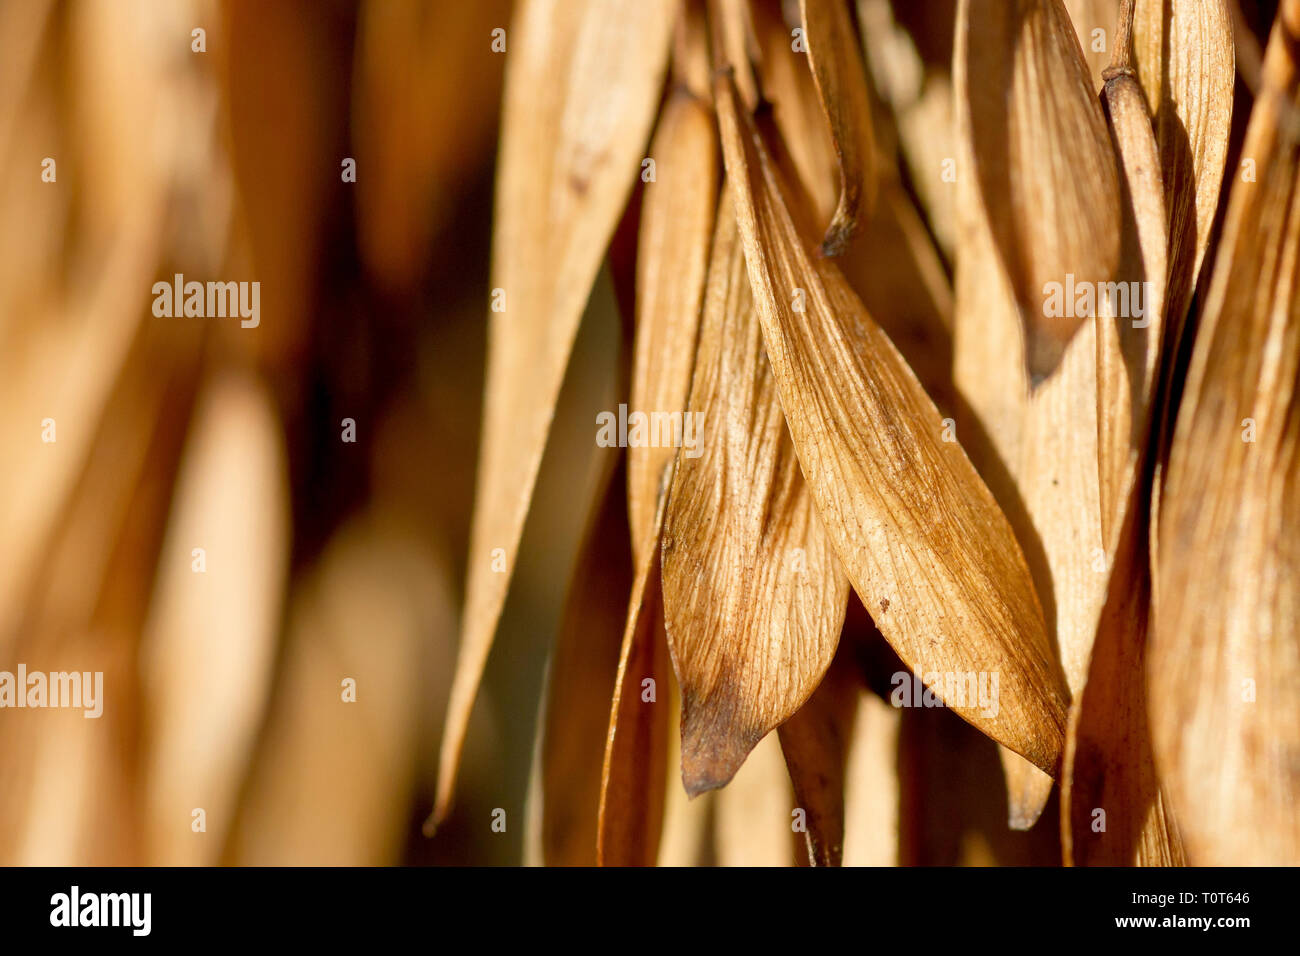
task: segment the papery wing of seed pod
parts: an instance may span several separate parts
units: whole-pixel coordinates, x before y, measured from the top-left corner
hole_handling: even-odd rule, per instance
[[[1054,634],[1064,676],[1072,695],[1084,684],[1090,647],[1105,587],[1097,463],[1097,361],[1096,330],[1090,321],[1069,342],[1056,375],[1031,394],[1025,410],[1017,480],[1033,530],[1020,535],[1023,542],[1031,533],[1040,539],[1047,577],[1036,579],[1040,596],[1054,620],[1048,631]]]
[[[1090,634],[1091,617],[1085,625],[1078,615],[1087,593],[1063,596],[1058,604],[1053,583],[1054,574],[1077,580],[1077,566],[1090,557],[1091,549],[1079,546],[1096,524],[1095,506],[1095,475],[1089,490],[1086,464],[1095,461],[1095,396],[1089,390],[1091,330],[1083,329],[1071,343],[1061,370],[1030,398],[1020,352],[1021,326],[1010,288],[987,231],[978,202],[970,202],[971,183],[958,183],[961,226],[958,236],[955,355],[956,384],[965,402],[956,433],[1005,512],[1025,552],[1037,592],[1045,602],[1058,658],[1065,650],[1070,635]],[[1028,829],[1038,820],[1051,793],[1053,779],[1009,749],[999,748],[1007,789],[1008,826],[1018,830]],[[1040,525],[1062,536],[1059,541],[1048,540]]]
[[[1044,306],[1044,287],[1050,282],[1083,281],[1094,283],[1112,281],[1119,257],[1120,202],[1118,177],[1112,146],[1077,40],[1061,0],[1016,0],[1012,3],[961,0],[953,66],[957,107],[972,132],[975,168],[957,175],[974,174],[996,246],[1008,274],[1024,323],[1026,364],[1035,385],[1056,369],[1068,342],[1084,319],[1072,315],[1050,316]]]
[[[842,272],[867,309],[896,346],[940,410],[949,413],[955,408],[955,391],[952,379],[953,348],[952,339],[953,287],[925,224],[892,165],[879,164],[879,196],[860,236],[838,260]]]
[[[611,235],[637,175],[660,94],[673,20],[674,0],[565,0],[524,0],[508,35],[504,110],[495,213],[492,282],[501,310],[490,315],[488,365],[478,483],[472,526],[465,615],[460,652],[442,745],[433,824],[449,810],[455,772],[472,706],[506,594],[549,426],[582,311]],[[493,550],[505,552],[506,572],[493,571]]]
[[[712,108],[691,93],[679,89],[666,104],[650,153],[656,164],[656,181],[647,185],[643,201],[637,261],[637,314],[629,409],[650,416],[682,414],[689,392],[714,215],[717,207],[718,147]],[[672,462],[678,450],[672,442],[657,445],[634,445],[628,449],[628,492],[634,554],[640,559],[658,543],[658,530],[652,526],[662,473]]]
[[[707,0],[708,19],[710,31],[710,48],[713,64],[728,63],[735,69],[735,81],[746,106],[751,109],[757,108],[760,97],[759,79],[754,72],[754,64],[761,60],[754,19],[755,12],[762,14],[765,9],[765,3],[752,4],[747,0]]]
[[[710,795],[714,800],[713,837],[717,865],[725,867],[788,867],[806,854],[803,835],[793,830],[795,804],[790,779],[776,735],[769,735],[756,746],[753,753],[728,786]]]
[[[956,183],[958,215],[954,333],[954,384],[962,400],[958,407],[957,436],[1005,512],[1023,547],[1038,590],[1050,595],[1050,568],[1016,481],[1028,411],[1028,383],[1021,355],[1022,332],[1014,297],[992,241],[973,183],[969,177]],[[1051,793],[1053,779],[1012,750],[999,747],[1007,793],[1007,824],[1016,829],[1026,829],[1038,819]],[[957,160],[970,168],[968,135],[959,130]]]
[[[715,100],[747,265],[767,352],[800,463],[824,525],[854,587],[888,641],[913,670],[954,673],[998,672],[1003,699],[995,717],[966,702],[950,704],[963,718],[1049,772],[1055,770],[1063,741],[1066,692],[1051,660],[1043,618],[1024,559],[1006,519],[958,444],[941,440],[941,416],[886,335],[873,323],[833,262],[809,256],[787,208],[775,167],[749,116],[739,111],[735,89],[725,71],[715,82]],[[792,311],[796,299],[806,306],[803,314]]]
[[[839,258],[840,269],[942,409],[952,407],[951,358],[951,286],[928,232],[898,176],[893,130],[882,118],[877,120],[875,172],[880,196],[863,221],[860,235]],[[803,61],[805,55],[791,50],[790,34],[771,3],[755,7],[755,25],[762,54],[764,93],[773,102],[773,118],[780,135],[778,144],[788,149],[792,171],[788,176],[807,192],[813,208],[813,229],[829,219],[836,204],[835,179],[837,167],[830,134],[819,119],[818,91]]]
[[[663,534],[663,585],[669,647],[682,693],[682,772],[685,789],[694,794],[726,785],[759,740],[790,718],[810,698],[834,656],[844,615],[849,585],[817,516],[786,426],[773,377],[766,360],[731,198],[725,189],[714,239],[695,370],[687,414],[696,422],[694,447],[684,445],[676,465]]]
[[[838,198],[839,166],[817,88],[810,70],[806,53],[796,51],[779,0],[764,0],[752,6],[752,26],[760,58],[763,98],[771,107],[770,120],[780,132],[779,142],[789,155],[777,158],[787,160],[791,178],[806,194],[806,215],[811,228],[824,231],[834,215]]]
[[[1051,826],[1039,825],[1023,833],[1007,828],[1008,811],[1002,788],[1004,770],[999,764],[996,745],[943,708],[916,706],[897,710],[901,720],[898,744],[898,776],[900,783],[900,864],[906,866],[1056,866],[1060,864],[1059,833]]]
[[[1067,345],[1059,371],[1031,395],[1021,352],[1021,324],[1012,287],[999,256],[974,176],[957,176],[958,222],[955,352],[955,378],[966,404],[958,435],[1006,514],[1025,554],[1037,592],[1045,608],[1051,642],[1071,692],[1082,686],[1103,579],[1091,566],[1100,539],[1096,462],[1096,402],[1094,332],[1088,324]],[[1007,789],[1008,826],[1020,831],[1037,822],[1051,794],[1052,779],[1009,749],[1000,750]],[[974,147],[968,115],[958,112],[958,168],[972,168]],[[966,46],[955,49],[955,73],[965,73]]]
[[[1147,476],[1148,442],[1155,378],[1162,342],[1167,230],[1157,148],[1148,112],[1137,80],[1127,69],[1127,50],[1116,50],[1117,68],[1109,72],[1104,98],[1124,177],[1125,229],[1120,281],[1147,282],[1141,320],[1129,309],[1097,317],[1097,366],[1098,462],[1107,589],[1086,664],[1086,684],[1075,686],[1062,779],[1061,824],[1063,855],[1067,863],[1082,865],[1176,865],[1182,862],[1181,844],[1155,774],[1148,726],[1144,669],[1150,594],[1145,525],[1148,505],[1140,495]],[[1105,811],[1105,829],[1097,828],[1097,810]],[[1122,23],[1117,43],[1127,43]]]
[[[1064,0],[1066,9],[1075,31],[1096,92],[1100,93],[1104,82],[1102,74],[1111,61],[1112,46],[1115,41],[1115,29],[1120,0]]]
[[[850,739],[861,693],[861,681],[850,648],[842,644],[820,685],[804,705],[779,728],[778,736],[794,791],[796,808],[803,810],[808,863],[814,866],[839,866],[843,862],[845,830],[845,788]]]
[[[998,750],[1007,797],[1007,828],[1012,831],[1027,831],[1036,824],[1051,796],[1055,779],[1010,749],[1000,746]]]
[[[1018,459],[1014,472],[1017,495],[1025,513],[1017,512],[1017,504],[1001,499],[1029,561],[1067,687],[1072,696],[1083,687],[1106,577],[1097,564],[1102,552],[1097,464],[1097,363],[1095,327],[1087,321],[1068,343],[1055,374],[1030,394],[1023,408]],[[1050,793],[1051,781],[1005,749],[1002,753],[1008,780],[1009,826],[1025,830],[1037,820]],[[1019,358],[1013,354],[997,357],[1003,376],[993,387],[1003,388]],[[978,323],[987,306],[977,302],[971,305],[976,314],[962,320]]]
[[[451,211],[458,187],[485,165],[496,129],[504,57],[490,52],[491,30],[508,26],[509,0],[439,5],[368,0],[358,10],[356,62],[353,77],[354,148],[360,174],[355,183],[358,252],[368,269],[390,292],[409,293],[431,261],[432,242]]]
[[[1207,250],[1218,208],[1230,135],[1236,70],[1231,18],[1225,0],[1136,0],[1133,21],[1134,60],[1150,113],[1154,118],[1169,225],[1168,279],[1166,292],[1165,355],[1162,390],[1173,391],[1187,312]],[[1159,528],[1165,469],[1173,430],[1172,418],[1168,414],[1157,424],[1156,475],[1153,483],[1150,528],[1153,567],[1159,565]],[[1159,601],[1160,575],[1153,580],[1153,600]]]
[[[711,108],[707,104],[707,43],[699,4],[687,5],[675,32],[673,66],[677,88],[665,108],[651,148],[657,175],[644,196],[637,254],[636,325],[630,402],[632,410],[647,416],[650,423],[681,421],[685,440],[686,403],[695,359],[700,310],[717,200],[718,146]],[[635,574],[612,710],[608,715],[598,826],[598,860],[608,864],[654,864],[663,816],[667,714],[672,700],[644,702],[641,683],[648,667],[665,696],[668,690],[658,545],[665,512],[663,498],[680,443],[668,440],[630,443],[627,482]]]
[[[1156,140],[1138,81],[1131,73],[1122,72],[1108,80],[1104,96],[1124,180],[1125,209],[1123,253],[1118,279],[1129,285],[1119,301],[1123,315],[1098,317],[1097,324],[1098,467],[1105,547],[1112,552],[1148,442],[1148,433],[1164,337],[1168,233],[1163,186]],[[1140,296],[1142,316],[1138,318],[1135,293]]]
[[[610,715],[610,697],[617,673],[628,599],[632,591],[633,573],[625,491],[626,468],[620,452],[619,466],[602,476],[601,489],[579,549],[547,675],[546,704],[541,723],[540,836],[543,863],[549,866],[594,866],[597,861],[596,842],[602,773]]]
[[[1300,720],[1295,689],[1300,680],[1300,496],[1296,494],[1300,456],[1300,177],[1300,0],[1284,0],[1274,25],[1241,155],[1256,161],[1257,179],[1234,182],[1172,445],[1160,532],[1160,590],[1147,674],[1152,730],[1158,769],[1171,795],[1190,864],[1295,864],[1300,857]]]
[[[962,229],[958,236],[958,379],[976,417],[972,424],[975,459],[1007,513],[1026,555],[1071,696],[1083,686],[1106,578],[1094,565],[1101,547],[1100,500],[1097,485],[1097,430],[1096,331],[1088,320],[1062,348],[1057,373],[1029,395],[1019,356],[1014,286],[995,252],[997,223],[979,196],[980,183],[968,177],[957,182]],[[1052,781],[1005,750],[1001,754],[1008,785],[1009,826],[1028,830],[1041,814],[1052,789]],[[981,147],[973,112],[958,112],[958,131],[962,160],[978,169]],[[1073,288],[1062,273],[1056,280],[1056,315],[1074,315]],[[954,72],[960,77],[977,77],[970,61],[972,44],[961,42],[954,53]],[[1048,286],[1042,287],[1037,308],[1047,316]]]
[[[1014,473],[1018,465],[1030,385],[1021,359],[1022,333],[1013,291],[999,260],[970,176],[955,183],[958,226],[955,263],[953,353],[954,382],[963,402],[956,421],[959,439],[1005,511],[1019,498]],[[957,163],[970,163],[969,142],[959,135]],[[1011,513],[1012,526],[1028,518]]]
[[[871,106],[856,26],[845,0],[801,0],[800,8],[809,65],[819,94],[821,107],[830,130],[839,167],[840,193],[833,217],[827,228],[821,249],[824,256],[840,255],[859,231],[874,199],[875,181]]]
[[[1150,114],[1154,118],[1169,220],[1169,312],[1171,328],[1181,326],[1208,244],[1218,206],[1231,126],[1235,63],[1231,19],[1225,0],[1136,0],[1133,23],[1134,61]]]
[[[651,550],[636,568],[628,606],[609,716],[601,778],[597,830],[597,864],[604,866],[651,866],[656,863],[662,831],[667,764],[670,695],[667,691],[670,678],[668,649],[665,640],[661,574],[656,552]],[[667,487],[661,489],[654,524],[663,526]]]
[[[1185,861],[1176,825],[1156,774],[1147,715],[1148,701],[1145,683],[1150,596],[1144,528],[1146,508],[1136,499],[1127,511],[1123,528],[1119,532],[1119,551],[1110,551],[1111,571],[1105,601],[1093,642],[1085,686],[1078,692],[1072,706],[1061,780],[1061,835],[1064,860],[1068,865],[1151,866],[1183,865]]]

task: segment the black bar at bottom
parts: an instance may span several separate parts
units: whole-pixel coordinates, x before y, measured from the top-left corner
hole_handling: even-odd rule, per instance
[[[753,940],[772,945],[779,937],[842,936],[867,946],[957,936],[1024,943],[1098,936],[1182,939],[1193,933],[1225,943],[1260,929],[1284,932],[1294,929],[1296,870],[1279,869],[1123,870],[939,869],[753,870],[329,869],[130,869],[34,868],[0,870],[0,922],[6,940],[147,943],[272,941],[337,943],[424,940],[438,949],[517,940],[528,944],[553,943],[565,946],[583,939],[617,949]]]

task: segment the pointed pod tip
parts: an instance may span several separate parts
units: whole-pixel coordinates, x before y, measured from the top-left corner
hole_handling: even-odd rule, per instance
[[[699,774],[691,775],[691,772],[684,768],[682,772],[683,786],[689,800],[693,800],[702,795],[712,790],[720,789],[728,783],[731,779],[721,780],[704,776]]]
[[[762,735],[754,735],[732,725],[724,708],[704,708],[694,707],[683,711],[681,769],[683,786],[691,799],[709,791],[719,789],[730,783]]]
[[[742,753],[737,760],[732,751],[722,755],[714,751],[703,753],[697,750],[691,754],[684,750],[682,760],[682,780],[684,788],[689,798],[693,799],[707,792],[725,787],[734,777],[748,752]]]
[[[446,820],[451,810],[451,792],[440,792],[436,795],[433,810],[422,825],[422,833],[427,838],[433,837],[437,831]]]
[[[834,258],[844,254],[853,236],[855,223],[848,222],[846,223],[833,223],[828,229],[821,244],[819,252],[823,258]]]

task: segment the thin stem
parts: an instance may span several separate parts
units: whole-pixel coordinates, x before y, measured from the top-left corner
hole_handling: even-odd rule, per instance
[[[1103,80],[1108,80],[1114,76],[1134,73],[1132,62],[1132,31],[1134,15],[1135,0],[1121,0],[1115,39],[1113,46],[1111,63],[1103,73]]]

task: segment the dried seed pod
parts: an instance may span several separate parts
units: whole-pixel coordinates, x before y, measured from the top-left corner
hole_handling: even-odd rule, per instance
[[[1154,567],[1159,564],[1161,504],[1170,443],[1172,439],[1175,384],[1173,376],[1179,372],[1188,309],[1201,272],[1218,209],[1230,135],[1236,70],[1232,23],[1225,0],[1136,0],[1133,17],[1133,58],[1155,127],[1169,225],[1164,340],[1165,361],[1161,372],[1166,414],[1157,424],[1149,545]],[[1153,578],[1153,600],[1159,603],[1160,575]]]
[[[718,146],[712,109],[691,94],[679,91],[668,100],[650,149],[656,163],[656,181],[649,185],[643,201],[637,259],[636,325],[629,409],[650,416],[681,416],[690,387],[718,190]],[[636,444],[628,448],[628,495],[634,554],[639,564],[647,551],[657,546],[659,534],[653,523],[663,473],[676,456],[676,446],[667,442],[660,444]]]
[[[851,740],[862,691],[856,663],[851,656],[853,649],[842,644],[824,679],[810,698],[779,730],[778,735],[795,794],[796,806],[804,811],[805,835],[809,865],[816,866],[839,866],[843,862],[847,779]]]
[[[1257,178],[1235,181],[1174,435],[1160,527],[1160,593],[1147,676],[1156,764],[1170,791],[1191,864],[1291,864],[1300,858],[1300,729],[1295,688],[1300,679],[1300,544],[1296,465],[1300,457],[1300,289],[1300,200],[1295,189],[1300,170],[1300,0],[1284,0],[1274,26],[1242,152],[1256,162]]]
[[[541,774],[536,791],[541,803],[538,813],[542,861],[545,865],[592,866],[597,862],[597,838],[603,765],[610,718],[609,699],[599,689],[614,687],[633,574],[625,489],[626,469],[621,459],[617,469],[608,466],[575,563],[560,625],[548,670],[545,708],[541,720],[539,759],[533,770]]]
[[[799,466],[766,357],[730,194],[724,194],[714,242],[695,373],[687,413],[699,422],[695,448],[683,448],[675,470],[664,529],[663,578],[669,644],[683,696],[681,773],[690,794],[725,785],[757,742],[792,716],[809,698],[835,655],[849,584],[821,524]]]
[[[796,450],[823,523],[853,585],[884,634],[909,666],[925,673],[998,672],[1005,694],[996,716],[967,701],[951,705],[965,719],[1051,773],[1057,766],[1064,733],[1065,689],[1051,662],[1042,615],[1025,564],[1007,521],[957,443],[942,442],[940,415],[885,334],[874,324],[833,263],[809,255],[787,207],[775,167],[749,116],[741,112],[731,76],[723,71],[714,85],[726,165],[767,351]],[[793,311],[796,290],[803,293],[804,313]]]
[[[473,703],[504,600],[554,408],[583,307],[642,158],[666,70],[673,22],[673,0],[583,0],[561,3],[527,0],[517,12],[507,68],[493,254],[493,287],[501,291],[500,310],[491,313],[484,421],[462,641],[441,752],[438,793],[431,823],[436,824],[449,810],[456,767]],[[498,548],[504,553],[506,572],[494,572],[491,554]]]
[[[875,183],[873,166],[875,146],[873,141],[871,107],[862,58],[847,0],[801,0],[800,6],[807,47],[807,57],[818,92],[823,113],[829,126],[839,167],[840,191],[837,205],[821,247],[823,255],[833,256],[841,254],[858,231],[874,199]]]
[[[958,175],[975,175],[994,241],[1023,316],[1026,364],[1035,385],[1056,369],[1071,337],[1085,318],[1071,309],[1054,316],[1044,303],[1048,283],[1106,283],[1113,279],[1120,255],[1120,201],[1118,176],[1112,146],[1077,40],[1061,0],[1016,0],[1012,4],[961,0],[953,68],[958,108],[972,133],[974,168]]]
[[[1104,573],[1110,578],[1085,660],[1087,683],[1077,687],[1072,705],[1062,783],[1061,828],[1064,861],[1076,865],[1175,865],[1183,862],[1181,842],[1155,773],[1148,725],[1144,669],[1150,613],[1150,571],[1145,543],[1149,511],[1144,495],[1150,472],[1149,446],[1157,371],[1162,356],[1167,237],[1163,184],[1151,120],[1129,57],[1133,0],[1126,0],[1121,11],[1113,65],[1107,69],[1104,99],[1124,178],[1125,220],[1120,280],[1129,284],[1128,309],[1109,310],[1096,321],[1098,452]],[[1108,815],[1099,828],[1098,810]]]

